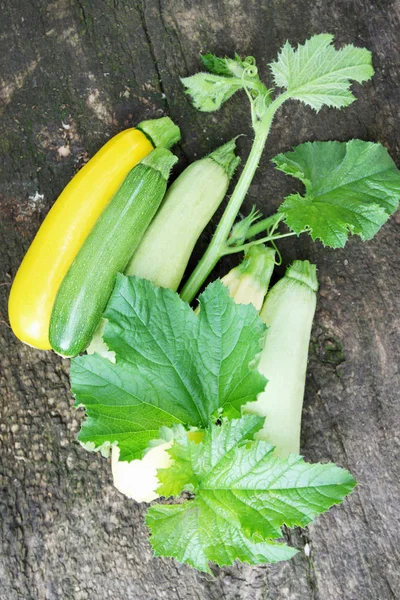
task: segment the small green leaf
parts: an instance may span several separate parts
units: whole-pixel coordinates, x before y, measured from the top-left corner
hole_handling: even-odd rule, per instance
[[[309,105],[318,112],[323,105],[339,108],[347,106],[356,99],[349,88],[352,81],[362,82],[371,78],[374,72],[372,65],[371,53],[365,49],[347,45],[338,51],[332,46],[333,36],[329,34],[319,34],[306,41],[304,45],[299,45],[296,50],[287,41],[279,54],[277,61],[270,64],[276,85],[285,88],[292,99],[297,99]]]
[[[270,103],[269,92],[259,79],[254,57],[248,57],[242,61],[236,53],[234,59],[221,58],[210,53],[200,56],[203,64],[211,73],[198,73],[192,76],[181,79],[186,91],[192,98],[194,106],[200,111],[209,112],[217,110],[238,90],[245,89],[252,98],[252,104],[260,103],[264,110],[266,105]]]
[[[201,61],[204,67],[210,72],[217,75],[221,75],[229,77],[241,77],[245,68],[245,66],[238,55],[235,55],[235,59],[230,59],[226,57],[222,58],[210,53],[206,53],[205,55],[201,55]]]
[[[181,78],[182,83],[186,88],[187,93],[191,96],[195,108],[204,112],[210,112],[218,110],[232,95],[243,87],[241,81],[232,77],[228,77],[206,73],[198,73],[189,77]]]
[[[154,286],[151,282],[139,278],[119,276],[105,314],[107,321],[103,339],[116,356],[115,364],[96,354],[74,358],[71,363],[71,385],[79,406],[84,406],[88,417],[81,429],[79,440],[84,443],[90,442],[98,449],[106,443],[119,443],[121,461],[141,458],[150,441],[159,437],[160,427],[181,424],[185,427],[207,427],[212,415],[221,411],[228,416],[239,416],[243,404],[255,399],[265,386],[266,380],[253,366],[249,366],[260,351],[266,329],[252,305],[236,305],[219,279],[211,284],[200,297],[201,310],[198,316],[175,292]]]
[[[287,225],[298,234],[307,229],[313,239],[320,239],[323,244],[336,248],[345,246],[349,233],[357,234],[364,240],[371,239],[397,208],[400,196],[400,173],[384,146],[360,140],[352,140],[348,142],[318,142],[301,144],[290,152],[276,156],[273,160],[278,169],[301,180],[307,189],[305,195],[295,194],[286,198],[279,209],[279,213],[283,214]]]
[[[206,431],[202,442],[198,444],[188,441],[187,436],[175,440],[170,452],[174,462],[170,468],[157,471],[161,484],[158,493],[177,495],[179,489],[190,489],[196,497],[179,505],[155,505],[150,508],[146,520],[151,532],[150,540],[156,555],[171,556],[204,571],[209,571],[208,561],[214,561],[220,565],[230,565],[237,559],[254,564],[288,559],[295,553],[294,549],[281,544],[275,544],[269,540],[281,537],[281,526],[305,526],[316,516],[338,503],[354,488],[355,482],[350,473],[332,464],[307,464],[300,456],[292,455],[283,460],[273,455],[273,447],[264,441],[248,441],[263,424],[263,418],[252,415],[247,415],[238,420],[223,419],[221,426],[211,425]]]

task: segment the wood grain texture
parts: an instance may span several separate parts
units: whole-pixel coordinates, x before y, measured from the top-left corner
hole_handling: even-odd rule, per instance
[[[0,27],[1,111],[0,296],[1,402],[0,425],[0,600],[84,600],[88,599],[177,600],[388,600],[400,597],[399,418],[399,217],[395,215],[371,243],[351,239],[345,250],[331,251],[302,238],[281,243],[285,265],[296,257],[313,259],[319,267],[320,293],[311,346],[301,449],[308,460],[333,461],[349,469],[360,483],[355,493],[341,506],[318,519],[317,525],[290,533],[290,539],[301,551],[291,562],[254,568],[244,565],[215,570],[215,579],[172,561],[152,558],[143,519],[144,509],[121,496],[111,485],[109,464],[98,456],[85,453],[74,440],[83,414],[74,410],[68,386],[68,362],[17,343],[9,329],[6,315],[9,286],[24,253],[51,204],[76,170],[114,133],[145,118],[168,114],[182,126],[179,169],[239,133],[251,134],[245,98],[237,96],[218,114],[204,115],[193,110],[178,79],[199,69],[199,51],[256,56],[263,75],[268,78],[267,65],[284,41],[301,42],[315,32],[334,32],[338,44],[351,43],[368,47],[373,52],[376,75],[370,83],[354,87],[359,100],[345,111],[323,110],[317,115],[299,103],[290,103],[279,112],[263,159],[246,201],[245,212],[254,202],[267,215],[296,184],[273,169],[269,158],[305,140],[349,139],[353,137],[383,142],[399,165],[400,3],[396,0],[314,0],[54,0],[2,0]],[[239,139],[241,156],[245,157],[251,144],[250,137]],[[230,263],[224,260],[216,271],[225,272]],[[310,558],[303,552],[306,543],[311,549]],[[209,227],[202,248],[213,230]],[[193,264],[202,252],[199,246]]]

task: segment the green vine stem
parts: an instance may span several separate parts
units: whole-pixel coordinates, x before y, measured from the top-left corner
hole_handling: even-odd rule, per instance
[[[269,230],[273,226],[274,226],[277,221],[280,220],[280,214],[276,213],[272,215],[255,223],[251,226],[249,228],[246,235],[246,239],[250,239],[263,232]]]
[[[223,255],[227,255],[249,250],[253,246],[261,244],[265,244],[269,242],[272,243],[277,240],[288,237],[293,236],[298,234],[294,232],[288,232],[290,233],[283,234],[269,235],[263,238],[261,238],[239,246],[227,247],[225,250]]]
[[[275,113],[287,98],[289,94],[285,93],[274,100],[267,108],[263,119],[256,124],[254,141],[248,158],[242,173],[218,225],[214,235],[206,251],[180,293],[182,299],[187,302],[191,302],[196,296],[201,287],[221,257],[228,253],[232,253],[233,248],[229,248],[227,241],[229,234],[246,195],[260,161]]]

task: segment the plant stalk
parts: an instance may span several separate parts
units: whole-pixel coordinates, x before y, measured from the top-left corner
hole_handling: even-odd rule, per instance
[[[278,224],[281,219],[282,221],[282,215],[278,213],[275,213],[270,216],[255,223],[251,226],[249,228],[246,235],[246,239],[250,239],[263,232],[268,230],[272,227]]]
[[[252,181],[262,155],[274,116],[277,111],[286,98],[284,93],[270,104],[266,111],[265,115],[256,130],[252,148],[247,161],[237,184],[225,210],[218,225],[214,235],[206,251],[180,293],[182,300],[190,302],[194,299],[203,284],[221,257],[226,254],[226,241]]]
[[[285,234],[280,234],[270,235],[250,242],[239,246],[226,247],[222,255],[234,254],[235,253],[248,251],[252,247],[261,244],[265,244],[271,242],[284,238],[296,235],[299,235],[294,232],[290,232]]]

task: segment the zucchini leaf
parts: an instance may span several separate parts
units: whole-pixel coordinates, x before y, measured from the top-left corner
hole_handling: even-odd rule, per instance
[[[186,89],[186,93],[190,95],[196,108],[201,111],[206,112],[216,111],[234,94],[239,90],[247,88],[250,92],[263,95],[268,93],[265,87],[259,79],[258,72],[253,57],[247,57],[243,62],[236,53],[234,59],[224,58],[218,57],[210,53],[201,56],[201,60],[204,66],[210,73],[201,72],[189,77],[180,78]]]
[[[207,427],[212,416],[226,415],[230,417],[240,416],[241,406],[252,400],[265,388],[266,380],[255,368],[255,359],[260,351],[266,328],[252,305],[237,305],[230,297],[228,291],[219,280],[211,284],[199,298],[201,309],[198,316],[174,291],[157,287],[147,280],[119,275],[104,316],[108,320],[104,333],[104,341],[117,358],[115,364],[97,354],[77,357],[71,361],[71,385],[79,406],[85,406],[87,416],[78,438],[87,448],[101,449],[117,443],[120,449],[120,461],[141,458],[150,441],[159,437],[159,431],[162,426]]]
[[[348,233],[357,234],[364,240],[371,239],[397,208],[400,196],[400,173],[387,151],[382,145],[355,139],[348,142],[307,142],[296,147],[293,151],[276,156],[273,160],[279,170],[301,180],[307,189],[304,195],[294,194],[287,197],[279,209],[287,225],[298,234],[307,229],[313,239],[320,239],[323,244],[334,248],[343,247],[347,241]]]
[[[186,88],[186,93],[190,95],[197,110],[205,112],[210,112],[218,110],[232,95],[243,87],[240,79],[207,73],[198,73],[189,77],[181,78],[182,83]]]
[[[348,106],[356,99],[349,88],[352,80],[360,83],[371,78],[374,73],[371,54],[368,50],[348,45],[338,51],[332,46],[333,34],[320,34],[312,37],[302,45],[298,45],[296,51],[287,41],[280,52],[276,61],[270,64],[275,83],[279,87],[285,87],[290,98],[299,100],[319,111],[323,105],[338,108]]]
[[[338,503],[354,488],[355,482],[350,473],[332,464],[307,464],[301,456],[291,455],[284,460],[273,455],[273,447],[264,441],[248,441],[264,423],[264,419],[254,415],[247,415],[239,419],[229,420],[223,419],[221,426],[210,425],[200,443],[191,442],[186,435],[176,440],[169,452],[174,462],[168,469],[160,469],[157,474],[161,484],[157,491],[162,495],[177,495],[179,491],[190,490],[195,498],[178,505],[154,505],[149,509],[146,520],[151,532],[150,540],[156,555],[171,556],[200,570],[210,572],[208,561],[213,561],[220,565],[231,565],[236,559],[253,564],[286,560],[296,553],[295,549],[271,540],[282,537],[281,528],[284,524],[288,526],[305,526],[316,516]]]

